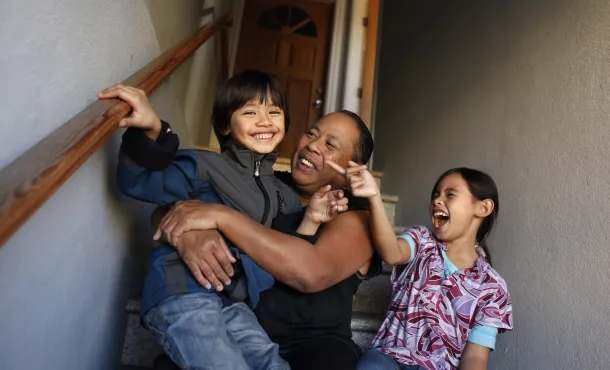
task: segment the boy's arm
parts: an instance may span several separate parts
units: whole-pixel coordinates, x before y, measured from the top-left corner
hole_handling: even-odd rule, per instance
[[[120,189],[125,195],[144,201],[159,204],[170,204],[180,200],[186,200],[191,198],[190,194],[202,184],[198,179],[198,160],[194,153],[189,151],[178,152],[178,136],[169,131],[169,125],[163,123],[163,129],[157,140],[151,140],[142,130],[135,128],[129,128],[124,134],[119,156],[119,162],[117,170],[117,182]]]
[[[197,181],[198,171],[197,160],[191,152],[176,156],[180,140],[171,130],[168,123],[162,122],[148,100],[144,91],[128,86],[118,84],[99,93],[99,98],[104,99],[118,98],[128,103],[133,108],[130,116],[121,120],[118,127],[128,127],[123,136],[123,141],[121,146],[117,174],[117,180],[120,190],[128,196],[145,201],[160,204],[168,204],[176,201],[189,199],[189,194],[199,185]]]
[[[331,185],[326,185],[316,192],[311,198],[302,221],[297,230],[298,234],[311,236],[316,234],[320,225],[329,222],[337,216],[341,212],[347,210],[348,199],[344,195],[342,189],[331,191]]]

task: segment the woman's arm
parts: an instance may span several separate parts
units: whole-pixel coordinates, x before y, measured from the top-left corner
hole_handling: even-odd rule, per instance
[[[264,269],[269,272],[278,280],[300,291],[309,293],[321,291],[343,280],[356,272],[371,258],[373,251],[368,222],[368,211],[351,211],[338,216],[323,229],[315,245],[310,244],[302,239],[270,229],[233,210],[229,209],[218,218],[218,230],[253,259]]]
[[[227,286],[231,284],[231,278],[234,273],[232,265],[236,261],[218,230],[196,230],[183,234],[174,246],[185,263],[195,278],[200,284],[208,289],[213,285],[217,291],[223,290],[223,284]],[[158,206],[153,212],[151,216],[151,224],[153,229],[157,229],[165,215],[172,209],[168,206]]]
[[[343,280],[356,272],[371,258],[373,251],[369,227],[369,216],[367,211],[351,211],[339,215],[324,227],[315,245],[300,238],[269,229],[237,211],[221,205],[206,204],[195,201],[180,202],[165,218],[160,228],[173,245],[177,243],[184,232],[189,230],[217,228],[220,232],[278,280],[302,292],[315,292],[323,290]]]
[[[460,370],[487,370],[490,348],[482,346],[468,341],[464,349],[460,363]]]

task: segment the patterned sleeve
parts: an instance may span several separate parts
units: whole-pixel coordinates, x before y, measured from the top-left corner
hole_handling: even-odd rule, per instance
[[[413,261],[416,255],[420,250],[421,242],[429,235],[429,231],[425,227],[421,226],[414,226],[407,229],[401,234],[397,238],[406,240],[410,247],[411,255],[407,264],[402,265],[398,265],[394,267],[391,278],[391,282],[395,282],[406,269],[404,268]]]
[[[486,297],[483,297],[480,301],[480,307],[475,318],[475,325],[493,327],[498,328],[498,334],[508,330],[513,330],[513,312],[511,298],[502,281],[498,285],[498,289],[488,292]]]

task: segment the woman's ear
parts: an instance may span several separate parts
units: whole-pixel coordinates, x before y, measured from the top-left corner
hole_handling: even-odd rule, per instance
[[[493,211],[495,207],[495,206],[494,202],[490,199],[486,199],[478,202],[476,213],[475,213],[477,217],[484,218],[490,215]]]

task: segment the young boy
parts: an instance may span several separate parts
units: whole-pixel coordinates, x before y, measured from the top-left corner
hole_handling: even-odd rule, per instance
[[[260,71],[245,71],[225,82],[218,91],[213,110],[213,126],[221,145],[221,154],[198,150],[177,150],[179,142],[167,123],[160,120],[141,91],[127,86],[118,85],[101,93],[100,98],[121,98],[132,106],[133,114],[121,122],[120,127],[129,127],[123,136],[118,169],[118,183],[122,192],[133,198],[162,205],[168,205],[180,200],[196,199],[209,203],[221,203],[232,207],[269,226],[275,216],[299,211],[302,207],[298,195],[275,177],[272,167],[277,157],[273,151],[283,138],[289,124],[286,100],[276,80]],[[142,294],[142,315],[144,324],[176,364],[185,369],[289,369],[288,364],[279,356],[277,344],[272,343],[257,321],[251,309],[257,304],[260,293],[273,285],[274,278],[237,248],[229,246],[238,262],[234,266],[235,273],[230,284],[221,293],[222,287],[205,287],[197,282],[174,248],[166,243],[159,243],[152,252]]]

